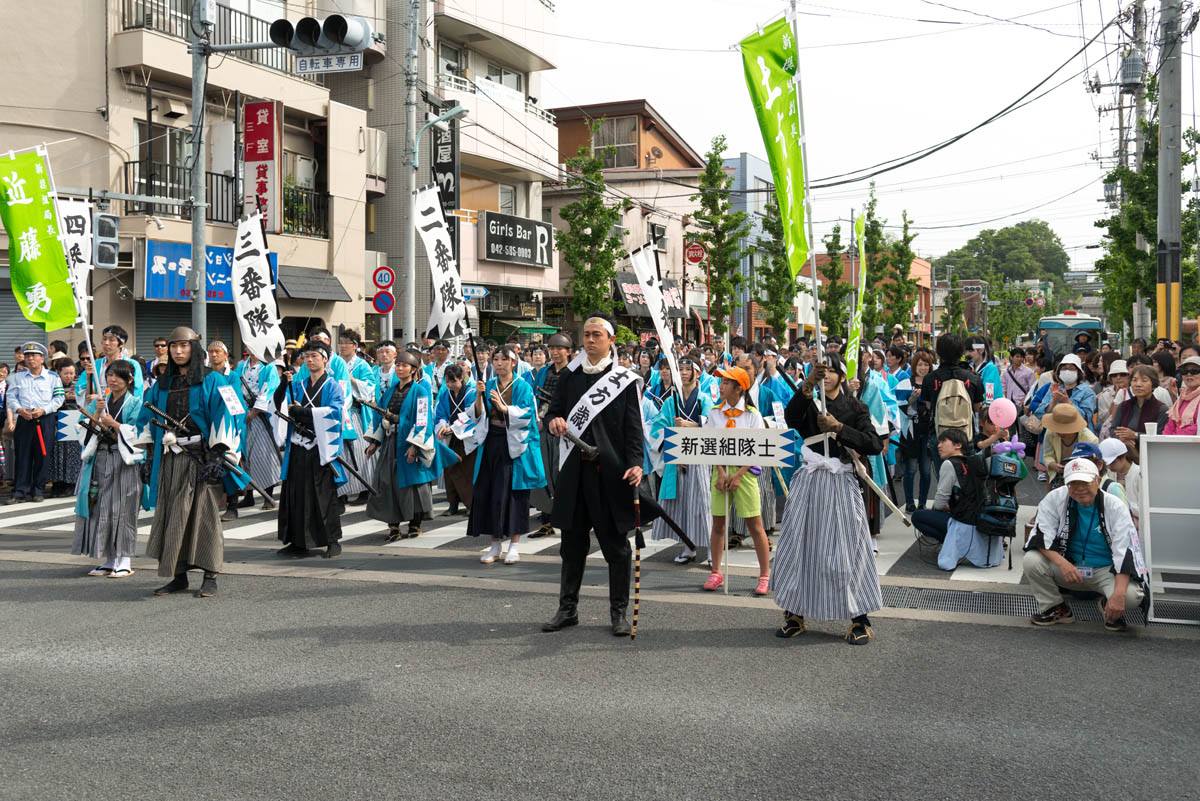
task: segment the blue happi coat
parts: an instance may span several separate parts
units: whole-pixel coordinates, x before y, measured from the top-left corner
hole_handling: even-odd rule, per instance
[[[350,372],[344,359],[336,354],[332,354],[329,360],[326,371],[330,378],[341,385],[343,393],[342,421],[343,425],[343,437],[349,440],[358,439],[350,420],[350,413],[352,398],[349,381]],[[307,366],[303,364],[295,371],[292,381],[301,381],[303,386],[308,381],[309,373]]]
[[[209,372],[201,384],[189,387],[189,418],[199,430],[202,440],[209,449],[224,446],[235,458],[240,449],[244,431],[245,414],[232,414],[220,392],[220,387],[228,385],[227,377],[215,372]],[[153,447],[151,479],[143,494],[143,509],[153,510],[157,502],[159,472],[161,463],[163,429],[150,422],[155,416],[143,404],[138,417],[139,442]],[[168,381],[163,380],[146,390],[142,403],[153,405],[162,410],[167,411]],[[247,487],[249,477],[245,471],[228,472],[237,490]]]
[[[672,394],[663,404],[658,414],[653,420],[650,431],[652,445],[661,452],[662,445],[666,435],[666,429],[676,427],[675,418],[684,416],[680,411],[677,395]],[[682,406],[691,412],[691,417],[702,426],[714,404],[710,396],[697,385]],[[659,500],[674,500],[677,494],[678,466],[672,463],[663,465],[662,478],[659,490]]]
[[[339,428],[344,402],[342,385],[330,377],[325,380],[313,401],[312,413],[314,433],[321,437],[323,431],[328,430],[331,435],[326,435],[328,462],[335,472],[335,487],[346,483],[347,479],[343,466],[335,459],[342,454],[343,437],[331,434]],[[284,402],[289,411],[292,404],[306,405],[305,391],[309,377],[307,372],[303,383],[295,376],[288,386]],[[293,424],[288,423],[280,479],[287,480],[294,436],[299,436]]]
[[[398,487],[414,486],[435,481],[445,468],[458,462],[457,456],[436,438],[434,422],[435,407],[430,384],[427,380],[414,380],[399,411],[394,433],[397,437],[395,473]],[[375,428],[368,434],[368,439],[381,444],[384,439],[383,422],[377,415]],[[379,404],[387,409],[400,382],[393,382]],[[419,457],[412,463],[407,462],[408,445],[416,446]],[[380,464],[376,469],[386,469],[386,465]]]
[[[85,518],[89,517],[88,488],[91,484],[95,451],[85,447],[95,435],[88,433],[82,455],[82,465],[79,482],[80,489],[74,509],[75,514]],[[134,395],[131,386],[126,393],[124,402],[115,419],[122,426],[130,426],[134,428],[133,436],[136,436],[136,428],[141,409],[141,399]],[[86,404],[85,411],[96,417],[97,402],[93,401]],[[136,461],[144,461],[145,451],[135,450]]]
[[[533,389],[527,381],[515,380],[512,385],[512,401],[508,408],[507,446],[509,455],[513,461],[512,490],[525,490],[538,488],[546,486],[545,470],[542,460]],[[478,481],[479,470],[484,458],[492,406],[491,392],[499,388],[496,377],[487,381],[483,403],[483,414],[476,420],[475,439],[477,447],[474,480]]]
[[[133,367],[133,381],[126,390],[140,400],[143,396],[145,384],[141,363],[130,355],[127,349],[122,348],[119,357],[112,361],[127,360]],[[110,362],[104,355],[96,356],[95,374],[99,379],[95,382],[98,387],[95,394],[103,394],[106,390],[105,371]],[[89,374],[85,370],[76,378],[75,389],[76,399],[83,400],[87,394],[86,390]]]
[[[795,394],[781,373],[777,372],[775,376],[766,379],[759,384],[759,397],[757,407],[762,415],[774,417],[776,428],[786,428],[787,424],[781,413],[777,414],[775,404],[779,403],[784,410]],[[776,495],[782,495],[786,486],[790,484],[797,466],[785,466],[770,470]]]
[[[367,386],[365,399],[378,404],[380,395],[379,390],[379,385],[375,372],[367,362],[356,354],[347,365],[349,377]],[[374,428],[376,413],[372,410],[361,405],[351,403],[351,409],[350,414],[358,419],[364,433]],[[353,393],[353,388],[348,381],[343,386]],[[355,440],[356,435],[346,438]]]
[[[874,429],[881,439],[886,440],[890,430],[888,405],[885,400],[886,381],[875,371],[867,371],[866,383],[860,398],[863,404],[867,406]],[[867,457],[871,467],[872,477],[878,487],[887,487],[887,477],[886,462],[883,454],[875,454]]]
[[[434,415],[434,432],[438,431],[442,426],[455,427],[464,434],[463,443],[465,452],[469,454],[475,447],[473,435],[475,424],[472,418],[472,409],[476,394],[474,386],[464,382],[461,396],[456,403],[451,392],[445,384],[439,392]],[[466,421],[459,420],[462,414],[466,415]]]

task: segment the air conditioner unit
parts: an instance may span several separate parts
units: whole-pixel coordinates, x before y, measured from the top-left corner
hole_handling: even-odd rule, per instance
[[[500,292],[494,292],[480,299],[479,306],[481,311],[490,312],[499,312],[501,307]]]

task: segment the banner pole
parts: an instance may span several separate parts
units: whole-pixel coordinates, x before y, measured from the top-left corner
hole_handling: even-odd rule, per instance
[[[728,488],[724,492],[725,505],[724,532],[723,571],[725,579],[723,584],[724,590],[724,594],[728,595],[730,578],[728,569],[729,559],[729,533],[731,509],[730,500],[730,494]]]

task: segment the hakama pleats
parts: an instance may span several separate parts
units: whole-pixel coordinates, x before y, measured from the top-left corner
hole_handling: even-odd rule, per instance
[[[254,482],[264,490],[268,490],[280,482],[281,462],[279,450],[276,445],[273,434],[264,423],[269,419],[265,415],[247,422],[246,468]]]
[[[321,464],[317,448],[307,449],[293,443],[289,457],[288,477],[281,489],[277,532],[280,541],[306,550],[324,547],[342,538],[341,518],[346,502],[336,494],[334,470]]]
[[[347,459],[369,483],[373,483],[373,475],[376,462],[367,458],[366,451],[369,445],[364,436],[361,419],[357,414],[350,414],[351,426],[358,435],[356,439],[346,439],[343,443],[343,457]],[[356,496],[369,488],[347,471],[346,475],[347,481],[337,491],[338,495],[343,497]]]
[[[667,515],[679,525],[698,547],[708,547],[712,522],[711,507],[711,467],[707,465],[679,465],[676,477],[676,498],[668,500],[661,499],[657,502]],[[680,539],[661,518],[656,518],[652,524],[652,540]]]
[[[392,526],[408,522],[419,522],[432,512],[432,493],[428,483],[402,487],[397,486],[396,462],[397,454],[397,434],[393,432],[386,435],[383,443],[375,457],[377,468],[371,478],[373,492],[368,498],[366,510],[368,516]]]
[[[146,555],[159,561],[158,576],[169,577],[184,572],[190,568],[219,573],[223,563],[223,534],[219,518],[220,514],[219,504],[224,492],[221,482],[197,482],[197,461],[183,453],[176,454],[167,450],[161,455],[157,502]]]
[[[504,539],[525,534],[530,530],[529,520],[530,490],[512,490],[513,474],[513,459],[508,455],[507,430],[499,425],[489,428],[485,442],[483,455],[474,489],[467,531],[467,536],[481,536]]]
[[[850,619],[882,608],[882,597],[859,483],[854,473],[836,473],[821,469],[799,469],[794,475],[775,551],[770,586],[776,604],[788,612],[823,620]]]
[[[105,562],[134,555],[137,536],[137,523],[142,487],[139,465],[126,465],[115,450],[110,451],[107,447],[100,447],[95,454],[92,466],[92,477],[98,491],[97,498],[90,508],[88,517],[76,516],[72,550],[72,554],[84,554]],[[90,488],[77,481],[76,494],[86,496]]]

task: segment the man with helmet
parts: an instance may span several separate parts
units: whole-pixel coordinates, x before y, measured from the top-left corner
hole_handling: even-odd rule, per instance
[[[243,489],[248,480],[243,471],[230,471],[227,465],[238,463],[245,413],[241,400],[224,377],[205,367],[205,353],[197,332],[181,325],[168,336],[168,362],[164,376],[147,391],[138,421],[138,445],[149,451],[150,481],[142,505],[155,513],[146,554],[159,560],[158,575],[173,579],[154,593],[164,596],[188,590],[188,570],[199,569],[205,574],[197,597],[214,597],[217,589],[215,578],[223,564],[223,536],[219,512],[223,476],[228,473]],[[151,405],[181,425],[178,429],[150,409]]]

